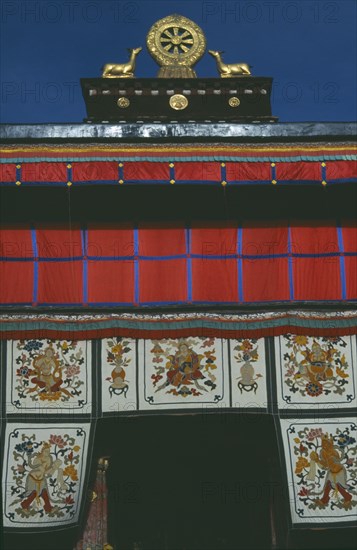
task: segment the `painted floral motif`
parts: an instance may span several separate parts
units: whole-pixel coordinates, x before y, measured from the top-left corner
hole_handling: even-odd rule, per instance
[[[129,382],[126,376],[126,369],[131,366],[131,358],[128,354],[132,351],[132,341],[117,337],[115,337],[106,341],[106,361],[109,366],[112,367],[111,376],[106,378],[105,380],[110,383],[108,390],[111,398],[113,394],[117,395],[122,395],[126,396],[129,389]]]
[[[348,383],[350,366],[346,358],[345,349],[348,343],[341,337],[329,338],[330,337],[314,338],[303,336],[288,335],[284,337],[285,345],[288,350],[284,355],[284,382],[292,394],[298,394],[316,399],[321,395],[335,394],[344,395]],[[285,402],[291,402],[290,395],[284,397]],[[347,400],[351,402],[352,396],[347,396]]]
[[[238,340],[238,344],[232,349],[235,351],[234,358],[238,364],[243,364],[240,368],[240,376],[236,378],[238,387],[241,393],[254,391],[255,394],[259,386],[257,380],[262,377],[262,374],[255,372],[254,363],[259,362],[258,343],[258,339],[244,339],[242,340]]]
[[[350,510],[357,505],[357,448],[355,435],[356,427],[353,423],[344,429],[336,428],[334,434],[326,432],[323,426],[315,428],[307,427],[296,432],[294,427],[289,431],[297,435],[293,439],[294,473],[296,480],[297,494],[300,504],[304,507],[297,510],[299,516],[304,516],[304,509],[316,510],[316,509],[332,511],[336,509],[345,510]]]
[[[74,518],[78,504],[78,497],[82,456],[84,443],[85,432],[81,428],[67,430],[73,434],[65,433],[60,433],[53,427],[53,432],[42,438],[39,432],[33,433],[17,429],[10,433],[10,438],[17,440],[12,447],[12,465],[7,475],[12,477],[6,481],[10,486],[6,517],[12,521],[28,520],[32,523],[41,520],[54,524],[59,519],[69,520]]]
[[[203,394],[214,391],[217,386],[214,371],[217,367],[216,362],[216,354],[214,346],[214,338],[185,338],[177,340],[152,340],[153,346],[151,350],[153,367],[155,372],[151,376],[152,382],[155,389],[155,393],[161,392],[184,398],[189,396],[198,397]]]
[[[83,406],[86,400],[83,394],[83,390],[86,366],[85,364],[84,349],[80,342],[72,341],[28,340],[26,341],[17,341],[14,350],[14,358],[16,369],[13,384],[16,398],[13,402],[17,408],[26,407],[26,402],[45,402],[47,406],[52,402],[64,403],[69,402],[75,402],[79,406]]]

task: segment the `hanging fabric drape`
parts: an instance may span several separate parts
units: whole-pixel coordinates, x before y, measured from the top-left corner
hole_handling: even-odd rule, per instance
[[[107,503],[108,497],[107,490],[106,473],[109,463],[107,458],[100,458],[98,462],[95,482],[91,496],[88,514],[83,533],[83,536],[77,544],[74,550],[112,550],[111,546],[108,542],[108,514]]]

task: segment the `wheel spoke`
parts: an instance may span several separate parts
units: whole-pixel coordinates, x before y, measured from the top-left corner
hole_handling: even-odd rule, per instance
[[[186,36],[191,36],[190,32],[186,30],[187,31],[185,31],[181,34],[181,38],[188,37]]]
[[[169,30],[165,30],[164,33],[165,34],[171,39],[172,39],[173,35],[171,34]]]
[[[172,48],[172,44],[170,43],[165,46],[164,47],[165,50],[168,51]]]
[[[191,49],[187,47],[183,44],[180,45],[180,46],[183,51],[186,52],[190,50]]]
[[[171,38],[161,37],[160,40],[160,42],[171,42]]]
[[[174,51],[172,52],[176,55],[179,54],[179,51],[177,46],[174,46]]]
[[[179,28],[178,27],[174,27],[173,30],[175,36],[178,36],[179,30]]]
[[[186,44],[193,44],[194,40],[193,42],[193,39],[183,39],[182,42]]]

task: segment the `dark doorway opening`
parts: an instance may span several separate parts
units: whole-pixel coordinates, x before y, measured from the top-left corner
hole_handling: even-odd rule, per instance
[[[109,494],[109,541],[121,550],[209,550],[272,549],[271,506],[280,507],[279,499],[282,492],[281,482],[274,473],[274,462],[278,462],[274,425],[271,417],[261,415],[233,414],[222,414],[157,416],[105,420],[98,425],[97,440],[97,451],[105,449],[110,458],[110,467],[107,474]]]

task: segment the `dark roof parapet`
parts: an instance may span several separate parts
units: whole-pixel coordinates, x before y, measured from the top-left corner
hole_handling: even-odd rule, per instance
[[[255,123],[247,124],[217,123],[142,123],[107,124],[85,124],[81,123],[51,124],[0,124],[0,141],[4,142],[33,141],[41,142],[52,141],[66,142],[77,141],[83,142],[118,141],[216,141],[245,142],[266,142],[273,141],[277,142],[316,141],[355,141],[357,134],[357,122],[292,122],[268,124]]]

